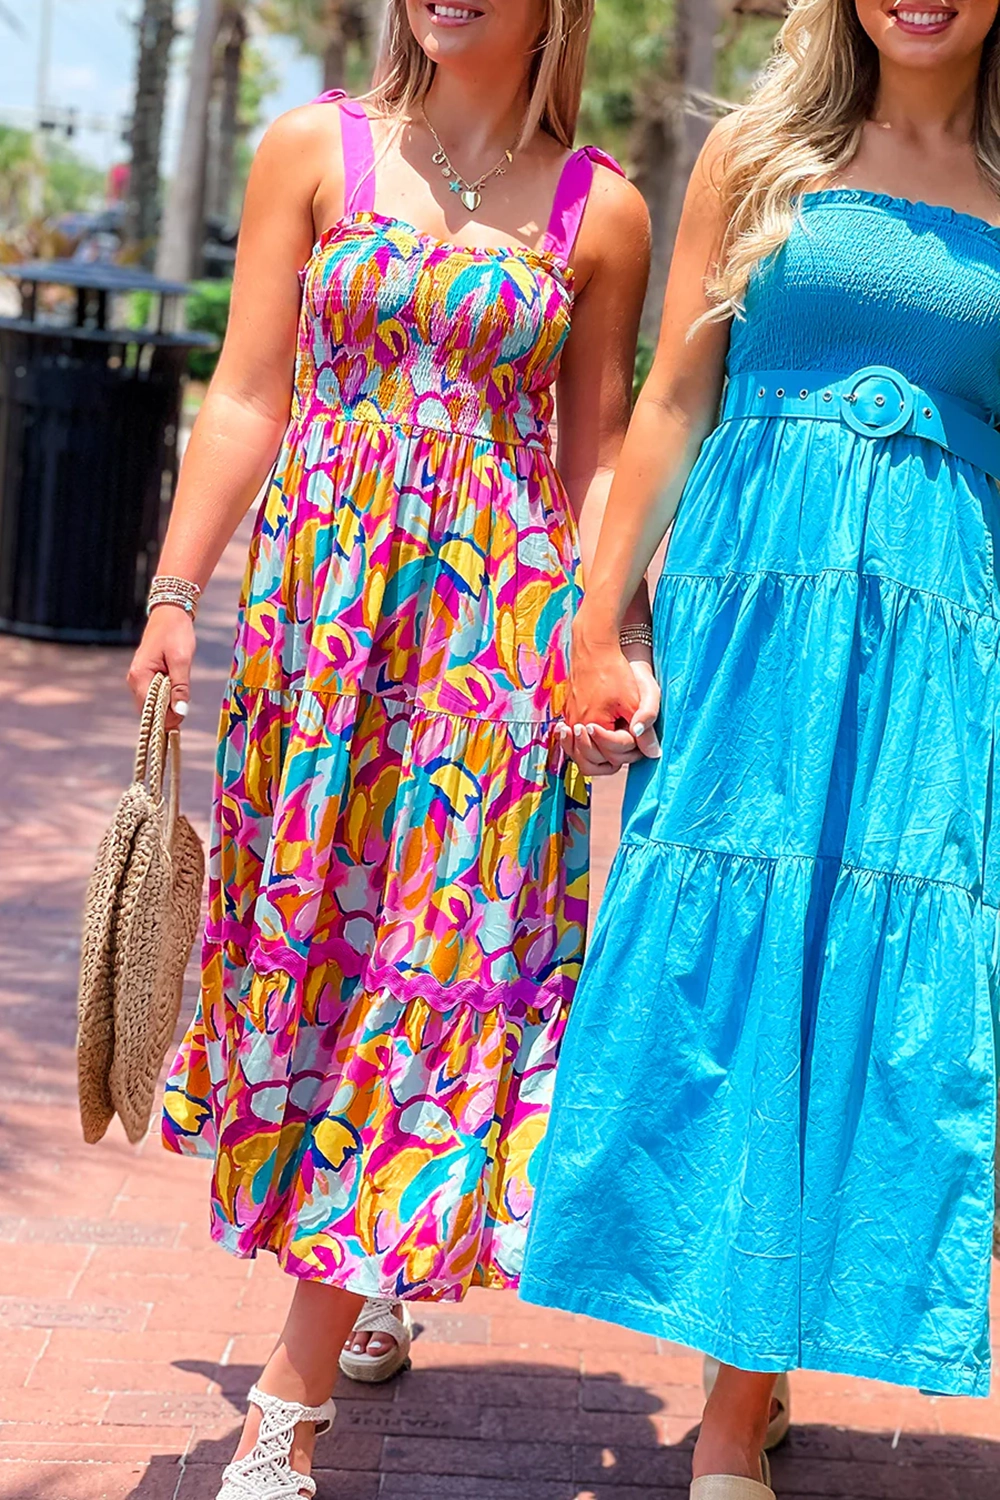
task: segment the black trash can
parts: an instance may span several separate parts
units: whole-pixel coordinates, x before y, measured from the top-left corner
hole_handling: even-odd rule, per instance
[[[132,643],[142,634],[145,595],[155,569],[176,478],[182,376],[190,348],[214,345],[206,334],[164,332],[165,308],[188,289],[127,267],[53,260],[3,269],[21,283],[22,317],[0,319],[0,630],[38,638],[94,643]],[[147,291],[160,300],[156,326],[140,329],[107,327],[109,298],[129,291]],[[77,291],[73,321],[40,314],[37,288],[43,284],[67,286]]]

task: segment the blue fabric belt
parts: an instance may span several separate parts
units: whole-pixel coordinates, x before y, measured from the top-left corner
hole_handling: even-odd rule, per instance
[[[723,403],[722,421],[758,417],[840,421],[867,438],[887,438],[899,433],[926,439],[1000,480],[1000,432],[958,399],[919,388],[899,372],[887,367],[871,366],[845,377],[818,371],[767,371],[736,375],[729,380]]]

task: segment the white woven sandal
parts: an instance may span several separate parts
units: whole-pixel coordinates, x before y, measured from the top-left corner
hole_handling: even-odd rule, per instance
[[[771,1420],[767,1430],[764,1447],[766,1451],[770,1452],[782,1443],[788,1435],[791,1422],[790,1412],[791,1406],[791,1398],[789,1377],[787,1373],[782,1373],[777,1377],[772,1398],[778,1405],[778,1411]],[[710,1356],[706,1356],[703,1365],[703,1386],[706,1397],[711,1394],[717,1379],[719,1370],[719,1362]]]
[[[222,1485],[216,1500],[300,1500],[304,1497],[313,1500],[317,1487],[314,1479],[293,1469],[290,1460],[296,1425],[302,1422],[315,1422],[317,1435],[328,1430],[334,1421],[335,1407],[331,1399],[316,1408],[289,1401],[262,1392],[255,1386],[248,1392],[248,1401],[259,1408],[262,1414],[259,1434],[255,1446],[248,1454],[230,1463],[224,1471]]]
[[[690,1500],[777,1500],[770,1483],[770,1472],[766,1453],[761,1454],[762,1471],[765,1483],[761,1483],[744,1477],[721,1475],[704,1476],[693,1481],[690,1490]]]
[[[339,1362],[341,1371],[352,1380],[365,1383],[381,1383],[387,1381],[401,1370],[409,1367],[409,1356],[413,1334],[412,1318],[407,1303],[390,1300],[371,1298],[366,1300],[354,1326],[353,1333],[384,1334],[390,1336],[395,1342],[392,1348],[375,1356],[366,1352],[356,1353],[348,1346],[341,1351]],[[393,1309],[398,1306],[401,1311],[398,1316]]]

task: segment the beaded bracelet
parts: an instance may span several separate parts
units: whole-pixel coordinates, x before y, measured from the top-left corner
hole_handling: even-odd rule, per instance
[[[196,615],[202,588],[188,580],[172,575],[158,575],[152,581],[147,599],[146,612],[148,616],[155,607],[164,603],[180,607],[186,611],[193,620]]]
[[[619,633],[619,643],[622,648],[631,645],[640,645],[651,648],[653,644],[653,631],[650,623],[643,622],[623,627]]]

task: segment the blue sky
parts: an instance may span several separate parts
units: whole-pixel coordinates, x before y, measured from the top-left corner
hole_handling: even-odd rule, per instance
[[[113,120],[130,109],[135,54],[133,24],[140,8],[138,0],[52,0],[53,16],[49,101],[63,107],[76,106],[83,117],[97,115]],[[19,37],[0,21],[0,117],[11,123],[29,125],[35,100],[41,0],[5,0],[5,8],[17,13],[25,34]],[[319,65],[313,60],[300,57],[294,45],[283,38],[259,38],[280,80],[279,90],[267,100],[265,108],[269,118],[315,95],[319,88]],[[80,153],[104,168],[123,157],[125,150],[112,131],[81,130],[74,143]],[[183,67],[184,38],[176,39],[172,56],[174,63],[164,169],[169,171],[176,140]],[[193,0],[177,0],[178,23],[188,28],[194,22]]]

